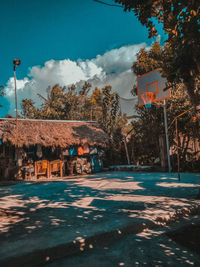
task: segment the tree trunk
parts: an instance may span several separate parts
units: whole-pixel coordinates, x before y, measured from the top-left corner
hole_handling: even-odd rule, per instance
[[[185,79],[184,84],[187,90],[188,94],[190,98],[191,103],[194,108],[194,111],[198,121],[198,122],[200,126],[200,93],[197,88],[195,79],[192,77],[190,76]]]
[[[165,135],[160,135],[159,138],[160,155],[160,159],[161,167],[165,169],[166,171],[168,164],[167,158],[166,143],[166,139]]]
[[[188,76],[186,80],[185,78],[184,85],[185,85],[190,98],[192,104],[194,108],[195,115],[196,115],[199,126],[200,129],[200,93],[197,87],[196,86],[195,79],[189,75]],[[200,199],[200,187],[198,192],[197,199]],[[200,140],[200,130],[198,133],[198,137]]]

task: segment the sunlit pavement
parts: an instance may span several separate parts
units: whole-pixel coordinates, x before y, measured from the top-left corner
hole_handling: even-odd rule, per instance
[[[27,182],[10,186],[0,187],[0,228],[1,232],[0,237],[0,255],[1,259],[0,266],[35,266],[46,263],[50,266],[138,266],[149,265],[152,261],[152,266],[179,266],[175,264],[187,265],[195,265],[199,258],[185,248],[176,250],[177,245],[171,242],[168,237],[163,237],[162,231],[171,223],[190,215],[189,219],[195,219],[194,214],[198,218],[200,202],[196,198],[200,181],[200,174],[182,174],[179,182],[176,174],[158,173],[110,172],[81,177],[66,178],[62,181],[37,183]],[[152,246],[153,251],[158,254],[155,258],[147,247]],[[95,259],[95,265],[88,265],[86,259],[92,263]],[[65,258],[75,253],[76,257]],[[163,260],[168,257],[168,261],[163,265]],[[176,259],[178,261],[173,265],[172,261]],[[143,259],[146,254],[147,260]],[[58,259],[65,256],[63,260]]]

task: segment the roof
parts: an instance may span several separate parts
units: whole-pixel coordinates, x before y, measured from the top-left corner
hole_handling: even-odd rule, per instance
[[[18,144],[19,147],[26,146],[28,147],[32,145],[40,144],[43,146],[55,146],[66,147],[70,145],[74,145],[87,142],[91,145],[105,146],[108,140],[108,136],[99,126],[96,122],[91,121],[69,121],[55,120],[57,121],[49,120],[40,120],[22,119],[18,119],[18,134],[16,137],[16,119],[0,118],[0,138],[3,143],[9,142],[14,145]]]

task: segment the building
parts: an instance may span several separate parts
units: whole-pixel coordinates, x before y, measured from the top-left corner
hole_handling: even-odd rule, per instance
[[[14,177],[26,178],[28,176],[32,178],[36,178],[40,175],[50,176],[55,170],[55,173],[59,171],[61,176],[62,173],[67,174],[73,174],[73,168],[79,166],[79,172],[82,172],[83,168],[83,161],[90,164],[93,156],[93,162],[95,162],[94,157],[97,159],[103,154],[102,151],[105,147],[108,141],[108,138],[105,132],[100,128],[96,122],[45,120],[18,119],[16,124],[16,119],[12,118],[0,119],[0,175],[1,179],[11,179]],[[62,172],[60,167],[62,164]]]

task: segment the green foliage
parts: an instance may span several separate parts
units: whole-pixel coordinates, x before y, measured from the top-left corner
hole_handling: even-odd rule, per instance
[[[192,119],[194,115],[193,111],[191,108],[191,104],[189,96],[185,88],[183,83],[174,84],[170,99],[167,100],[167,108],[169,128],[169,133],[170,145],[175,148],[173,153],[176,153],[177,142],[175,132],[175,117],[184,112],[187,112],[178,119],[178,124],[179,134],[182,140],[179,150],[182,164],[182,170],[186,167],[188,159],[189,149],[189,142],[198,138],[199,128],[197,124]],[[145,107],[136,108],[140,118],[133,123],[133,129],[131,141],[133,144],[137,161],[148,163],[158,157],[159,157],[159,136],[164,134],[164,127],[163,109],[159,103],[151,105],[153,106],[149,109],[145,109]],[[141,75],[156,68],[162,68],[165,61],[165,55],[164,50],[158,43],[154,43],[150,51],[143,49],[137,54],[137,61],[133,63],[132,69],[135,74]],[[194,154],[193,161],[196,159]],[[189,158],[192,158],[191,154]]]
[[[190,157],[191,161],[195,161],[196,159],[195,155],[191,155],[189,146],[189,142],[198,138],[198,134],[199,128],[197,123],[193,119],[194,114],[190,104],[189,97],[187,93],[183,87],[180,84],[178,89],[172,92],[171,98],[167,102],[167,110],[169,131],[169,135],[170,145],[173,150],[174,156],[172,157],[174,161],[172,163],[175,168],[176,162],[177,141],[176,138],[175,117],[186,111],[187,112],[178,118],[178,125],[179,137],[182,141],[180,143],[179,154],[180,152],[181,166],[183,171],[187,166],[188,157]],[[159,136],[164,134],[164,124],[163,109],[161,105],[157,104],[152,104],[152,107],[149,109],[145,109],[145,107],[138,107],[137,112],[140,118],[132,122],[133,126],[133,130],[131,139],[130,143],[133,145],[135,153],[136,160],[145,163],[152,163],[156,158],[160,156],[159,140]]]
[[[85,83],[82,88],[79,92],[78,99],[79,105],[78,103],[79,115],[79,119],[82,120],[92,120],[92,105],[90,101],[89,93],[91,88],[91,84],[86,82]]]
[[[134,63],[133,61],[132,70],[137,76],[138,76],[142,75],[155,69],[164,67],[163,66],[163,61],[165,60],[164,55],[164,50],[157,41],[152,46],[150,50],[147,50],[143,48],[137,53],[137,59]],[[133,94],[137,94],[137,87],[135,86],[132,91]]]
[[[149,51],[148,52],[145,48],[141,49],[137,55],[137,61],[134,62],[132,68],[133,72],[138,76],[139,76],[153,70],[157,68],[161,68],[163,64],[163,60],[162,57],[163,53],[163,49],[158,42],[155,42]]]
[[[38,118],[38,113],[39,111],[35,108],[34,103],[31,99],[23,99],[22,102],[21,106],[22,110],[22,116],[25,117],[32,119],[34,119]]]
[[[102,101],[102,116],[101,123],[104,128],[104,129],[111,137],[113,133],[114,133],[118,126],[119,114],[119,98],[118,94],[114,93],[111,93],[111,86],[106,86],[106,87],[102,89],[103,96]]]
[[[95,88],[92,93],[89,102],[90,100],[91,108],[91,119],[95,121],[99,121],[100,119],[98,118],[102,118],[102,113],[103,99],[103,95],[102,91],[97,88]]]
[[[200,81],[199,83],[200,63],[199,59],[200,57],[200,12],[199,1],[189,0],[169,0],[165,1],[157,0],[142,1],[136,0],[137,1],[129,0],[115,0],[115,2],[122,4],[125,11],[133,11],[141,23],[147,27],[149,31],[149,36],[150,38],[157,35],[157,30],[154,21],[156,20],[162,24],[164,30],[167,35],[166,45],[164,50],[165,54],[165,60],[162,66],[164,73],[170,83],[179,82],[183,82],[186,88],[192,104],[200,122]]]
[[[65,87],[61,88],[58,84],[52,87],[54,88],[47,88],[47,99],[40,95],[39,95],[44,101],[40,109],[36,108],[33,101],[29,99],[24,99],[22,102],[22,116],[30,118],[43,119],[67,119],[68,117],[68,113],[70,106],[70,104],[68,103],[66,94],[64,93]]]
[[[4,95],[5,94],[3,90],[5,88],[2,86],[0,86],[0,97]],[[0,105],[1,108],[3,106],[1,105]]]
[[[40,108],[36,108],[34,102],[29,99],[24,99],[22,102],[22,116],[33,119],[47,119],[70,120],[92,120],[97,121],[108,135],[110,139],[110,159],[111,161],[115,160],[116,150],[119,156],[121,152],[122,132],[127,122],[126,117],[120,114],[119,103],[119,98],[118,94],[112,92],[111,86],[107,86],[102,89],[95,88],[90,95],[91,85],[86,82],[78,93],[74,85],[68,88],[57,85],[47,88],[47,98],[39,95],[43,100],[43,103]]]

